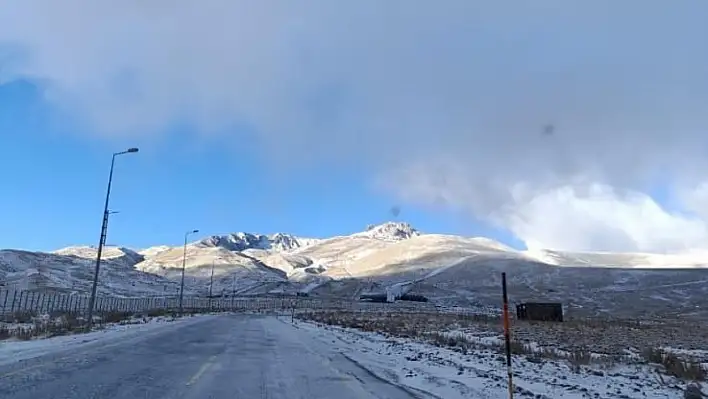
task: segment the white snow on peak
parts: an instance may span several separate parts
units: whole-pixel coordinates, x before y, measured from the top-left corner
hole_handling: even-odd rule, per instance
[[[143,249],[139,251],[138,252],[138,253],[146,258],[149,258],[157,255],[163,252],[170,250],[172,247],[165,245],[159,245],[161,246],[156,246]]]
[[[316,239],[296,237],[289,234],[279,233],[268,235],[239,232],[221,236],[215,235],[199,241],[196,245],[206,247],[220,247],[232,251],[243,251],[249,249],[288,251],[307,246],[320,241]]]
[[[388,241],[399,241],[409,239],[421,235],[421,233],[410,225],[410,224],[402,222],[388,222],[378,225],[369,225],[364,232],[354,234],[351,236],[364,237]]]
[[[129,248],[112,246],[104,246],[101,258],[104,259],[112,259],[123,263],[128,266],[132,266],[144,260],[144,257],[139,253]],[[93,246],[71,246],[52,252],[52,253],[57,255],[72,256],[84,259],[95,259],[97,255],[97,248]]]

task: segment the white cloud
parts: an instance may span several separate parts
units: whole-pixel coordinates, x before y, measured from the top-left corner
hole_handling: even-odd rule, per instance
[[[582,178],[561,179],[550,177],[543,181],[537,179],[535,184],[511,182],[496,179],[493,172],[485,178],[453,164],[441,162],[432,168],[426,163],[400,169],[380,180],[382,188],[392,190],[406,200],[413,203],[442,205],[469,212],[511,232],[531,249],[541,248],[578,251],[626,251],[676,253],[708,248],[708,226],[706,222],[708,199],[708,182],[691,189],[684,187],[682,202],[691,213],[668,211],[647,194],[633,190],[621,189]],[[477,174],[487,173],[481,169]]]
[[[617,193],[611,187],[595,184],[582,188],[585,193],[581,193],[578,188],[566,186],[545,192],[514,208],[512,212],[502,215],[512,232],[525,241],[529,247],[549,247],[558,249],[620,251],[625,250],[671,252],[707,248],[708,228],[702,220],[669,213],[648,196],[637,192],[630,192],[623,195]]]
[[[488,217],[538,245],[590,248],[601,246],[597,237],[619,236],[612,248],[652,250],[677,249],[697,243],[703,228],[679,228],[704,221],[666,214],[633,197],[589,190],[587,195],[560,193],[558,187],[607,185],[621,192],[643,190],[656,178],[672,181],[681,193],[690,192],[708,166],[703,153],[707,139],[708,61],[702,38],[708,37],[704,18],[708,5],[686,0],[659,2],[602,0],[582,3],[557,0],[483,3],[466,0],[448,0],[444,2],[376,1],[337,2],[312,0],[303,2],[227,0],[192,1],[8,0],[0,4],[0,50],[0,59],[11,59],[0,68],[0,82],[25,76],[44,86],[48,99],[85,123],[89,129],[103,135],[159,134],[175,122],[190,122],[201,134],[222,134],[225,138],[244,139],[229,128],[247,125],[269,155],[288,163],[297,151],[299,161],[367,166],[391,178],[384,185],[403,197],[410,191],[398,176],[414,169],[428,173],[442,167],[448,181],[426,198],[464,198],[478,217]],[[558,214],[575,215],[564,233],[545,227],[548,207],[552,203]],[[639,233],[647,219],[647,211],[668,233]],[[557,126],[552,136],[540,134],[547,122]],[[511,187],[533,187],[519,199]],[[618,215],[606,216],[600,209],[610,209]],[[523,214],[525,223],[513,221]]]

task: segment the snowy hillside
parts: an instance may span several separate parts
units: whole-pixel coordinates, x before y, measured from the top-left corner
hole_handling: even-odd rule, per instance
[[[351,236],[370,238],[388,241],[398,241],[407,239],[421,235],[419,231],[415,229],[407,223],[395,222],[390,222],[378,225],[369,225],[364,232],[354,234]]]
[[[255,249],[285,251],[291,250],[311,245],[319,241],[318,239],[295,237],[291,235],[280,233],[269,235],[256,234],[240,232],[222,236],[211,236],[200,241],[196,245],[207,247],[220,247],[232,251],[243,251],[249,249]]]
[[[96,250],[88,247],[78,247],[61,250],[57,253],[47,253],[12,250],[0,250],[0,286],[12,289],[47,290],[63,292],[88,292],[91,286],[95,264]],[[152,274],[142,273],[134,268],[135,262],[140,260],[133,251],[126,251],[110,247],[105,250],[99,277],[101,282],[99,292],[106,295],[125,296],[150,295],[174,295],[177,289],[175,282]]]
[[[214,282],[211,288],[214,294],[250,294],[307,292],[314,296],[332,296],[356,299],[363,293],[415,293],[425,295],[438,304],[470,306],[499,305],[500,272],[508,272],[511,301],[534,300],[561,300],[571,312],[598,314],[613,312],[637,314],[672,313],[691,315],[708,314],[708,257],[698,253],[675,255],[604,253],[575,253],[556,251],[518,251],[491,239],[421,233],[407,223],[390,223],[367,227],[364,231],[325,239],[308,239],[281,233],[270,235],[239,233],[204,238],[188,245],[185,269],[185,287],[189,293],[205,295],[209,292],[213,267]],[[101,292],[121,295],[175,295],[181,276],[183,247],[160,246],[137,251],[113,247],[105,248]],[[49,254],[7,250],[0,252],[0,279],[4,285],[42,289],[87,291],[97,250],[90,247],[71,247]]]
[[[270,267],[259,260],[242,252],[228,250],[222,247],[209,247],[198,244],[188,245],[185,267],[185,286],[201,294],[207,294],[211,278],[212,266],[214,271],[214,285],[212,289],[213,294],[240,292],[244,289],[261,284],[287,281],[285,273],[278,269]],[[157,254],[135,265],[135,269],[147,273],[155,274],[176,281],[180,281],[182,268],[183,248],[177,247]]]
[[[700,252],[694,252],[678,254],[657,254],[635,253],[609,253],[605,252],[589,253],[564,252],[548,250],[538,250],[534,251],[526,251],[525,254],[532,258],[548,264],[562,266],[568,266],[619,267],[660,268],[697,268],[708,267],[708,253]]]

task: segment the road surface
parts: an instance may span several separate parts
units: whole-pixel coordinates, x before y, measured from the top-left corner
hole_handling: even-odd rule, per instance
[[[310,332],[292,327],[286,319],[279,320],[274,317],[241,315],[223,315],[181,325],[167,326],[151,333],[113,342],[88,345],[10,365],[0,366],[0,399],[65,399],[112,398],[138,399],[149,398],[180,399],[238,398],[251,399],[307,399],[426,398],[424,394],[407,390],[379,379],[341,354],[331,349]]]

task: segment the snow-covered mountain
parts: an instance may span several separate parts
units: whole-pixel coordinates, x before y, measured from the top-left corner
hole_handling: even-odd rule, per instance
[[[53,253],[34,252],[15,250],[0,250],[0,288],[11,289],[48,290],[68,293],[77,292],[89,292],[95,267],[96,250],[90,247],[69,247]],[[99,277],[101,282],[99,293],[118,296],[173,295],[178,288],[174,281],[152,274],[144,273],[135,269],[135,263],[142,261],[142,257],[133,251],[110,247],[104,249]]]
[[[407,239],[421,235],[419,231],[415,229],[407,223],[395,222],[390,222],[378,225],[368,225],[364,232],[354,234],[351,236],[363,237],[389,241],[398,241]]]
[[[232,251],[243,251],[249,249],[274,250],[281,251],[291,250],[311,245],[321,240],[316,239],[296,237],[288,234],[279,233],[267,235],[240,232],[227,235],[219,236],[211,236],[200,241],[195,245],[200,245],[206,247],[220,247]]]
[[[323,239],[303,238],[282,233],[269,235],[240,233],[208,237],[188,244],[185,268],[185,287],[190,294],[207,294],[213,272],[213,294],[255,294],[306,291],[312,295],[357,298],[365,292],[411,292],[425,295],[440,304],[477,305],[499,304],[500,272],[507,271],[511,300],[563,301],[571,311],[579,313],[626,313],[634,315],[659,313],[708,314],[708,257],[701,254],[671,255],[615,253],[574,253],[558,251],[519,251],[487,238],[421,233],[408,224],[389,222],[353,234]],[[137,251],[121,248],[106,248],[101,280],[101,291],[117,295],[175,294],[181,277],[183,247],[160,246]],[[0,282],[6,285],[84,291],[89,287],[96,251],[90,247],[70,247],[51,254],[7,250],[0,252]]]

